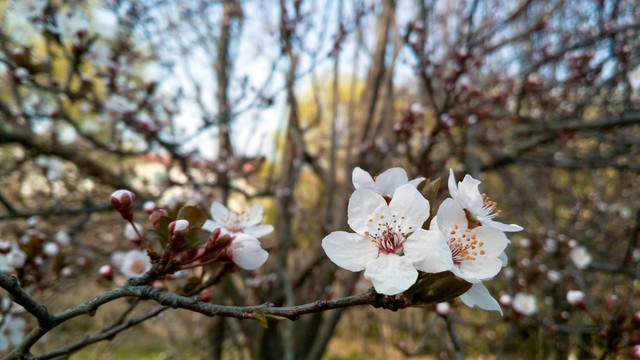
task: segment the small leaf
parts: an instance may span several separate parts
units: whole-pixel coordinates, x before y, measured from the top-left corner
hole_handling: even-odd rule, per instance
[[[189,205],[191,206],[186,206],[180,209],[177,216],[178,219],[183,219],[188,220],[192,228],[201,228],[206,221],[207,217],[201,209],[196,206]]]
[[[437,212],[436,201],[439,191],[441,183],[441,178],[438,178],[432,181],[426,180],[426,184],[422,190],[422,193],[429,202],[430,206],[430,210],[429,217],[423,224],[422,229],[428,229],[430,225],[431,221]]]
[[[290,320],[287,318],[282,316],[276,315],[267,314],[266,316],[267,318],[281,321],[282,320]]]
[[[200,231],[201,230],[197,228],[193,229],[193,227],[187,238],[183,246],[184,250],[190,249],[201,245],[207,242],[209,238],[210,234],[208,232],[204,232]]]
[[[259,309],[258,309],[253,312],[253,319],[257,321],[259,324],[265,328],[268,328],[267,322],[267,318],[263,310]]]
[[[169,243],[169,239],[168,226],[172,222],[171,218],[163,216],[158,222],[158,230],[150,230],[150,233],[155,234],[159,241],[163,249],[167,248]]]
[[[417,305],[438,303],[450,300],[463,294],[471,288],[472,284],[458,278],[451,272],[446,271],[432,274],[423,274],[414,285],[405,292],[405,295],[413,305]]]

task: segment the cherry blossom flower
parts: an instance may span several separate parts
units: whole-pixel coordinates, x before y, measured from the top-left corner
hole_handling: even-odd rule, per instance
[[[20,345],[24,337],[26,322],[23,318],[9,315],[8,313],[4,315],[0,315],[0,352],[3,352],[13,347]]]
[[[385,171],[376,177],[372,177],[368,172],[358,167],[355,167],[352,173],[352,181],[355,189],[368,189],[377,193],[383,196],[390,197],[398,187],[407,184],[411,184],[415,187],[426,178],[423,177],[419,177],[413,180],[409,181],[404,169],[397,167],[389,169]]]
[[[584,246],[580,246],[574,248],[570,251],[569,256],[575,266],[579,269],[585,269],[589,265],[590,265],[593,259],[591,255],[588,251]]]
[[[403,184],[396,189],[389,204],[384,198],[374,191],[367,189],[356,189],[350,198],[348,208],[348,224],[355,232],[334,231],[322,240],[322,246],[328,256],[336,265],[353,272],[365,270],[364,277],[372,282],[377,292],[387,295],[393,295],[403,292],[415,283],[419,270],[427,272],[447,271],[451,264],[437,260],[449,252],[442,234],[436,231],[422,230],[422,225],[429,215],[429,202],[421,195],[413,184]],[[429,252],[434,253],[434,261],[430,263],[424,262],[425,257]]]
[[[241,268],[248,270],[252,270],[256,269],[264,264],[268,257],[268,253],[262,248],[259,240],[249,234],[243,233],[239,233],[234,238],[228,248],[227,252],[232,261]]]
[[[259,238],[267,235],[273,232],[273,226],[268,224],[258,224],[262,221],[263,209],[262,205],[255,205],[246,213],[238,214],[230,211],[222,204],[218,202],[214,202],[211,206],[210,210],[213,220],[207,220],[202,228],[208,231],[212,231],[219,228],[225,233],[229,233],[233,235],[242,233],[250,235],[255,238]]]
[[[529,316],[534,315],[537,311],[537,301],[534,295],[527,294],[523,293],[519,293],[514,296],[512,303],[513,309],[517,312],[524,315]]]
[[[151,269],[152,265],[146,252],[141,250],[132,250],[125,253],[117,252],[112,255],[112,263],[118,268],[120,272],[128,278],[142,276],[146,272]]]
[[[586,297],[585,293],[579,290],[569,290],[566,295],[567,302],[572,305],[580,307],[584,306]]]
[[[11,272],[16,269],[20,268],[25,265],[26,259],[26,254],[16,246],[14,244],[11,249],[8,253],[4,254],[0,254],[0,272],[6,273],[7,272]]]
[[[454,173],[451,168],[448,184],[449,191],[453,199],[460,204],[460,205],[471,218],[478,221],[484,226],[502,231],[511,232],[520,231],[524,229],[520,226],[515,224],[506,224],[494,221],[493,218],[499,215],[500,211],[496,211],[497,203],[490,200],[485,194],[481,194],[478,188],[480,181],[467,174],[463,180],[456,185]]]
[[[447,260],[439,259],[442,255],[431,252],[425,257],[425,262],[446,261],[452,265],[449,270],[455,275],[467,281],[475,284],[493,277],[499,272],[504,265],[506,259],[503,252],[509,242],[503,232],[484,226],[469,228],[465,212],[456,201],[450,198],[444,201],[438,210],[437,216],[433,219],[430,225],[430,230],[439,230],[444,236],[443,240],[449,251]]]

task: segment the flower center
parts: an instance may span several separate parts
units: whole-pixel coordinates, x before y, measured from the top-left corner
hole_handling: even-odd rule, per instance
[[[471,233],[471,229],[467,228],[465,230],[461,230],[458,225],[454,225],[454,229],[450,230],[449,245],[452,255],[454,264],[457,265],[465,261],[475,261],[478,256],[485,255],[485,251],[481,248],[485,245],[483,242],[478,242],[476,235]]]
[[[130,271],[137,274],[141,274],[145,272],[147,262],[143,259],[139,259],[132,262],[130,267]]]
[[[401,229],[396,220],[396,215],[392,215],[392,219],[391,223],[384,221],[384,215],[381,215],[377,228],[376,234],[371,234],[366,230],[365,235],[370,236],[372,242],[376,243],[378,249],[378,253],[404,255],[403,248],[404,243],[406,240],[406,234],[402,233]],[[373,219],[369,219],[369,222],[373,222]]]
[[[243,232],[249,219],[248,213],[239,213],[241,214],[234,213],[230,213],[223,216],[222,221],[229,231],[234,233]]]

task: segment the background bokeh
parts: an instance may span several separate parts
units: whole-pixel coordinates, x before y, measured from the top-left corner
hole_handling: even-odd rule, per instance
[[[353,188],[350,171],[358,165],[375,175],[395,165],[406,169],[410,177],[443,178],[439,201],[446,197],[449,167],[461,178],[467,173],[483,181],[481,187],[502,210],[501,221],[523,225],[524,231],[510,235],[509,264],[487,286],[502,305],[504,315],[465,307],[458,299],[437,308],[433,305],[394,312],[362,307],[307,315],[295,322],[273,321],[267,330],[253,322],[200,316],[184,311],[170,311],[71,356],[76,359],[358,359],[416,358],[581,359],[628,358],[640,340],[640,206],[640,5],[635,0],[462,0],[278,1],[132,0],[4,0],[0,8],[0,240],[28,246],[28,266],[18,271],[24,287],[52,311],[60,311],[116,286],[124,279],[105,280],[98,272],[115,251],[134,248],[124,235],[124,222],[109,204],[109,194],[120,188],[135,191],[139,208],[149,199],[170,210],[186,202],[206,209],[217,200],[240,212],[257,203],[265,207],[264,223],[274,224],[275,232],[261,241],[271,257],[258,271],[238,271],[213,289],[212,303],[292,305],[364,292],[371,283],[330,263],[319,246],[322,238],[333,230],[347,230],[346,205]],[[118,320],[154,309],[153,302],[130,306],[133,300],[111,303],[92,317],[80,317],[51,332],[34,350],[42,353],[73,342]],[[178,290],[201,273],[194,272],[165,285]],[[59,252],[45,256],[35,255],[50,241],[59,243]],[[567,291],[582,290],[585,301],[569,303]],[[26,314],[16,314],[27,322],[18,327],[26,331],[36,325]],[[135,217],[147,230],[152,226],[141,209]],[[0,348],[11,331],[5,323]]]

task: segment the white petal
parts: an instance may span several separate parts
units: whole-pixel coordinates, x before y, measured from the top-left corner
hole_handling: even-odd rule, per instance
[[[251,270],[257,269],[259,267],[267,260],[268,254],[265,250],[261,248],[260,243],[256,239],[240,238],[240,241],[236,236],[231,246],[231,254],[232,260],[235,264],[244,269]]]
[[[409,184],[410,184],[417,187],[420,183],[424,181],[427,178],[421,177],[419,177],[417,178],[410,181],[409,180]]]
[[[219,223],[224,223],[223,218],[227,216],[229,216],[230,212],[223,204],[218,202],[213,202],[210,208],[210,213],[214,221],[215,221]]]
[[[378,250],[376,245],[372,242],[370,238],[362,235],[340,231],[329,233],[322,241],[322,247],[330,260],[340,267],[355,272],[365,269],[367,263],[378,257]]]
[[[458,195],[463,201],[466,206],[464,207],[471,207],[478,206],[482,207],[484,201],[478,187],[481,182],[467,174],[464,178],[462,182],[459,182],[458,187]]]
[[[215,221],[211,220],[207,219],[209,220],[206,220],[202,227],[204,230],[212,232],[216,229],[219,228],[224,228],[224,225],[221,224]]]
[[[456,198],[458,195],[458,189],[455,181],[455,177],[453,169],[450,168],[448,183],[448,187],[451,197]]]
[[[452,270],[454,266],[450,249],[443,234],[439,231],[435,231],[419,229],[415,233],[408,237],[404,245],[404,253],[407,258],[411,260],[417,269],[429,273],[435,273]]]
[[[505,252],[502,252],[499,257],[502,263],[502,267],[506,267],[508,263],[508,258]]]
[[[429,216],[429,203],[419,191],[412,184],[405,184],[396,189],[389,205],[390,213],[396,215],[395,221],[403,233],[409,233],[421,228],[423,224]]]
[[[352,182],[355,189],[364,189],[375,190],[375,182],[369,173],[359,167],[354,167],[352,174]]]
[[[263,213],[263,207],[260,205],[255,205],[250,209],[248,213],[248,217],[246,223],[247,226],[255,225],[259,223],[262,219]]]
[[[364,189],[359,189],[354,191],[350,198],[348,206],[348,223],[353,230],[363,236],[367,231],[375,235],[380,216],[385,214],[388,206],[386,202],[382,196],[370,190]]]
[[[460,298],[464,304],[470,307],[478,306],[482,309],[492,311],[499,311],[502,316],[502,311],[498,302],[494,299],[486,288],[482,283],[475,283],[466,293],[460,296]]]
[[[500,231],[509,232],[515,232],[523,230],[524,229],[520,226],[516,224],[506,224],[494,221],[490,219],[485,217],[478,218],[483,225],[484,226],[489,227]]]
[[[272,225],[266,224],[262,224],[260,225],[251,226],[249,227],[244,229],[244,233],[251,235],[257,238],[259,238],[267,235],[273,232],[274,228]]]
[[[375,290],[379,293],[387,295],[394,295],[402,292],[406,290],[414,284],[417,278],[418,274],[417,270],[413,267],[409,260],[405,257],[394,254],[387,255],[382,253],[378,258],[368,263],[364,275],[368,279],[373,283]]]
[[[391,196],[397,188],[408,183],[408,179],[405,170],[399,167],[395,167],[387,170],[380,174],[376,179],[376,187],[379,193],[386,196]]]
[[[474,260],[466,260],[459,264],[460,275],[464,280],[475,283],[483,280],[487,280],[497,275],[502,268],[502,261],[497,257],[479,256]]]
[[[464,211],[460,205],[456,201],[451,198],[446,198],[440,206],[437,213],[438,220],[437,221],[441,231],[446,234],[447,234],[453,229],[457,226],[464,231],[468,224]]]
[[[503,232],[484,226],[480,226],[473,229],[472,234],[476,235],[478,242],[483,242],[484,246],[483,248],[488,256],[498,256],[502,253],[509,243],[509,241]]]

